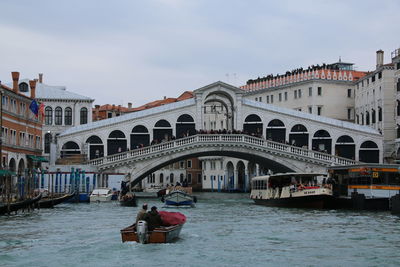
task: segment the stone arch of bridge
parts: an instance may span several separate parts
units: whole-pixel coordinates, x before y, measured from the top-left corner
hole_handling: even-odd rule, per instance
[[[244,147],[224,147],[224,150],[221,150],[221,147],[216,146],[214,147],[199,147],[181,150],[176,153],[161,156],[150,159],[148,163],[144,164],[143,163],[141,169],[138,164],[136,168],[132,170],[131,177],[132,186],[136,185],[142,180],[152,173],[160,169],[173,163],[195,157],[212,156],[221,156],[232,157],[254,162],[269,169],[274,173],[285,172],[299,172],[304,171],[304,167],[288,158],[267,153]]]

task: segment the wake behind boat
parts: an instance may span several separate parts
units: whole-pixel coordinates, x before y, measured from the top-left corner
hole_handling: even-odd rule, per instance
[[[284,174],[279,174],[256,177],[252,178],[252,188],[250,197],[256,204],[268,206],[307,208],[328,208],[332,206],[334,201],[331,185],[325,183],[326,179],[326,174],[310,173],[282,173]]]

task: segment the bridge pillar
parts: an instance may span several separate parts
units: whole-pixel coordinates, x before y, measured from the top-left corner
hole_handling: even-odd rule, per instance
[[[234,188],[232,189],[237,189],[238,187],[238,177],[239,179],[238,174],[238,170],[236,166],[234,168],[234,175],[233,180],[234,178],[234,182],[233,185],[234,183]]]

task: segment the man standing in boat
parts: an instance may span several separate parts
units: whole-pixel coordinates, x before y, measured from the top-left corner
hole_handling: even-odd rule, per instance
[[[140,210],[139,211],[136,218],[136,226],[138,222],[140,220],[146,220],[147,214],[147,207],[148,209],[147,203],[145,203],[142,205],[142,209]]]
[[[151,211],[149,211],[146,217],[146,220],[148,224],[148,230],[151,231],[158,227],[162,225],[162,220],[160,215],[157,210],[157,207],[155,206],[154,205],[151,209]]]

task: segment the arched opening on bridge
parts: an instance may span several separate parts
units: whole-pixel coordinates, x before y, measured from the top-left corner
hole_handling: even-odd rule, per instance
[[[289,142],[290,144],[295,146],[302,147],[304,146],[308,148],[308,138],[309,136],[307,128],[304,125],[300,124],[295,124],[297,125],[293,126],[289,135]]]
[[[176,137],[179,138],[187,136],[194,135],[196,132],[194,120],[191,115],[186,114],[182,114],[184,115],[179,116],[177,120],[176,127]]]
[[[133,128],[131,133],[130,136],[130,148],[131,150],[146,146],[148,146],[150,143],[150,135],[147,128],[145,126],[141,125],[138,125]]]
[[[202,126],[204,130],[233,130],[234,124],[234,115],[233,110],[234,102],[231,96],[224,92],[220,91],[216,91],[209,94],[205,99],[203,107],[202,120],[204,124]]]
[[[228,190],[233,190],[234,188],[234,166],[232,162],[230,161],[228,161],[226,166],[227,174],[227,186]]]
[[[167,140],[171,140],[172,134],[172,130],[171,126],[169,122],[165,120],[160,120],[156,122],[156,123],[153,130],[153,138],[156,143],[158,143],[164,140],[167,141]]]
[[[24,159],[20,159],[18,166],[18,176],[24,176],[25,164]]]
[[[102,140],[98,136],[94,135],[93,135],[86,140],[86,144],[87,142],[89,146],[89,160],[101,157],[105,156],[104,155],[104,146]]]
[[[122,131],[118,130],[115,130],[111,132],[107,140],[107,149],[108,155],[112,155],[118,153],[120,153],[126,151],[127,147],[127,141],[125,135]]]
[[[379,151],[378,147],[376,143],[372,141],[366,141],[361,144],[359,152],[359,161],[369,163],[379,163]]]
[[[266,139],[269,140],[277,142],[285,143],[286,137],[286,129],[284,124],[281,120],[277,119],[274,119],[269,122],[267,127],[266,130]]]
[[[326,153],[331,154],[332,140],[329,133],[325,130],[318,130],[314,135],[312,141],[312,150]]]
[[[180,175],[180,180],[179,181],[181,185],[183,184],[184,180],[184,175],[182,172]]]
[[[261,119],[258,115],[254,114],[252,114],[247,116],[243,125],[243,129],[244,133],[256,136],[260,136],[260,138],[263,134],[263,124]]]
[[[174,183],[174,173],[170,173],[169,179],[172,186]]]
[[[8,166],[9,166],[10,171],[15,172],[16,172],[16,163],[14,158],[11,158]]]
[[[244,192],[245,190],[246,177],[245,170],[245,165],[242,160],[237,163],[237,188],[235,188],[239,191]]]
[[[61,157],[66,157],[64,156],[72,155],[81,154],[80,148],[79,148],[78,144],[72,141],[70,141],[66,143],[62,146],[61,155]]]
[[[335,155],[346,158],[355,160],[355,144],[353,138],[347,135],[342,135],[344,136],[341,136],[337,139],[335,147]]]

